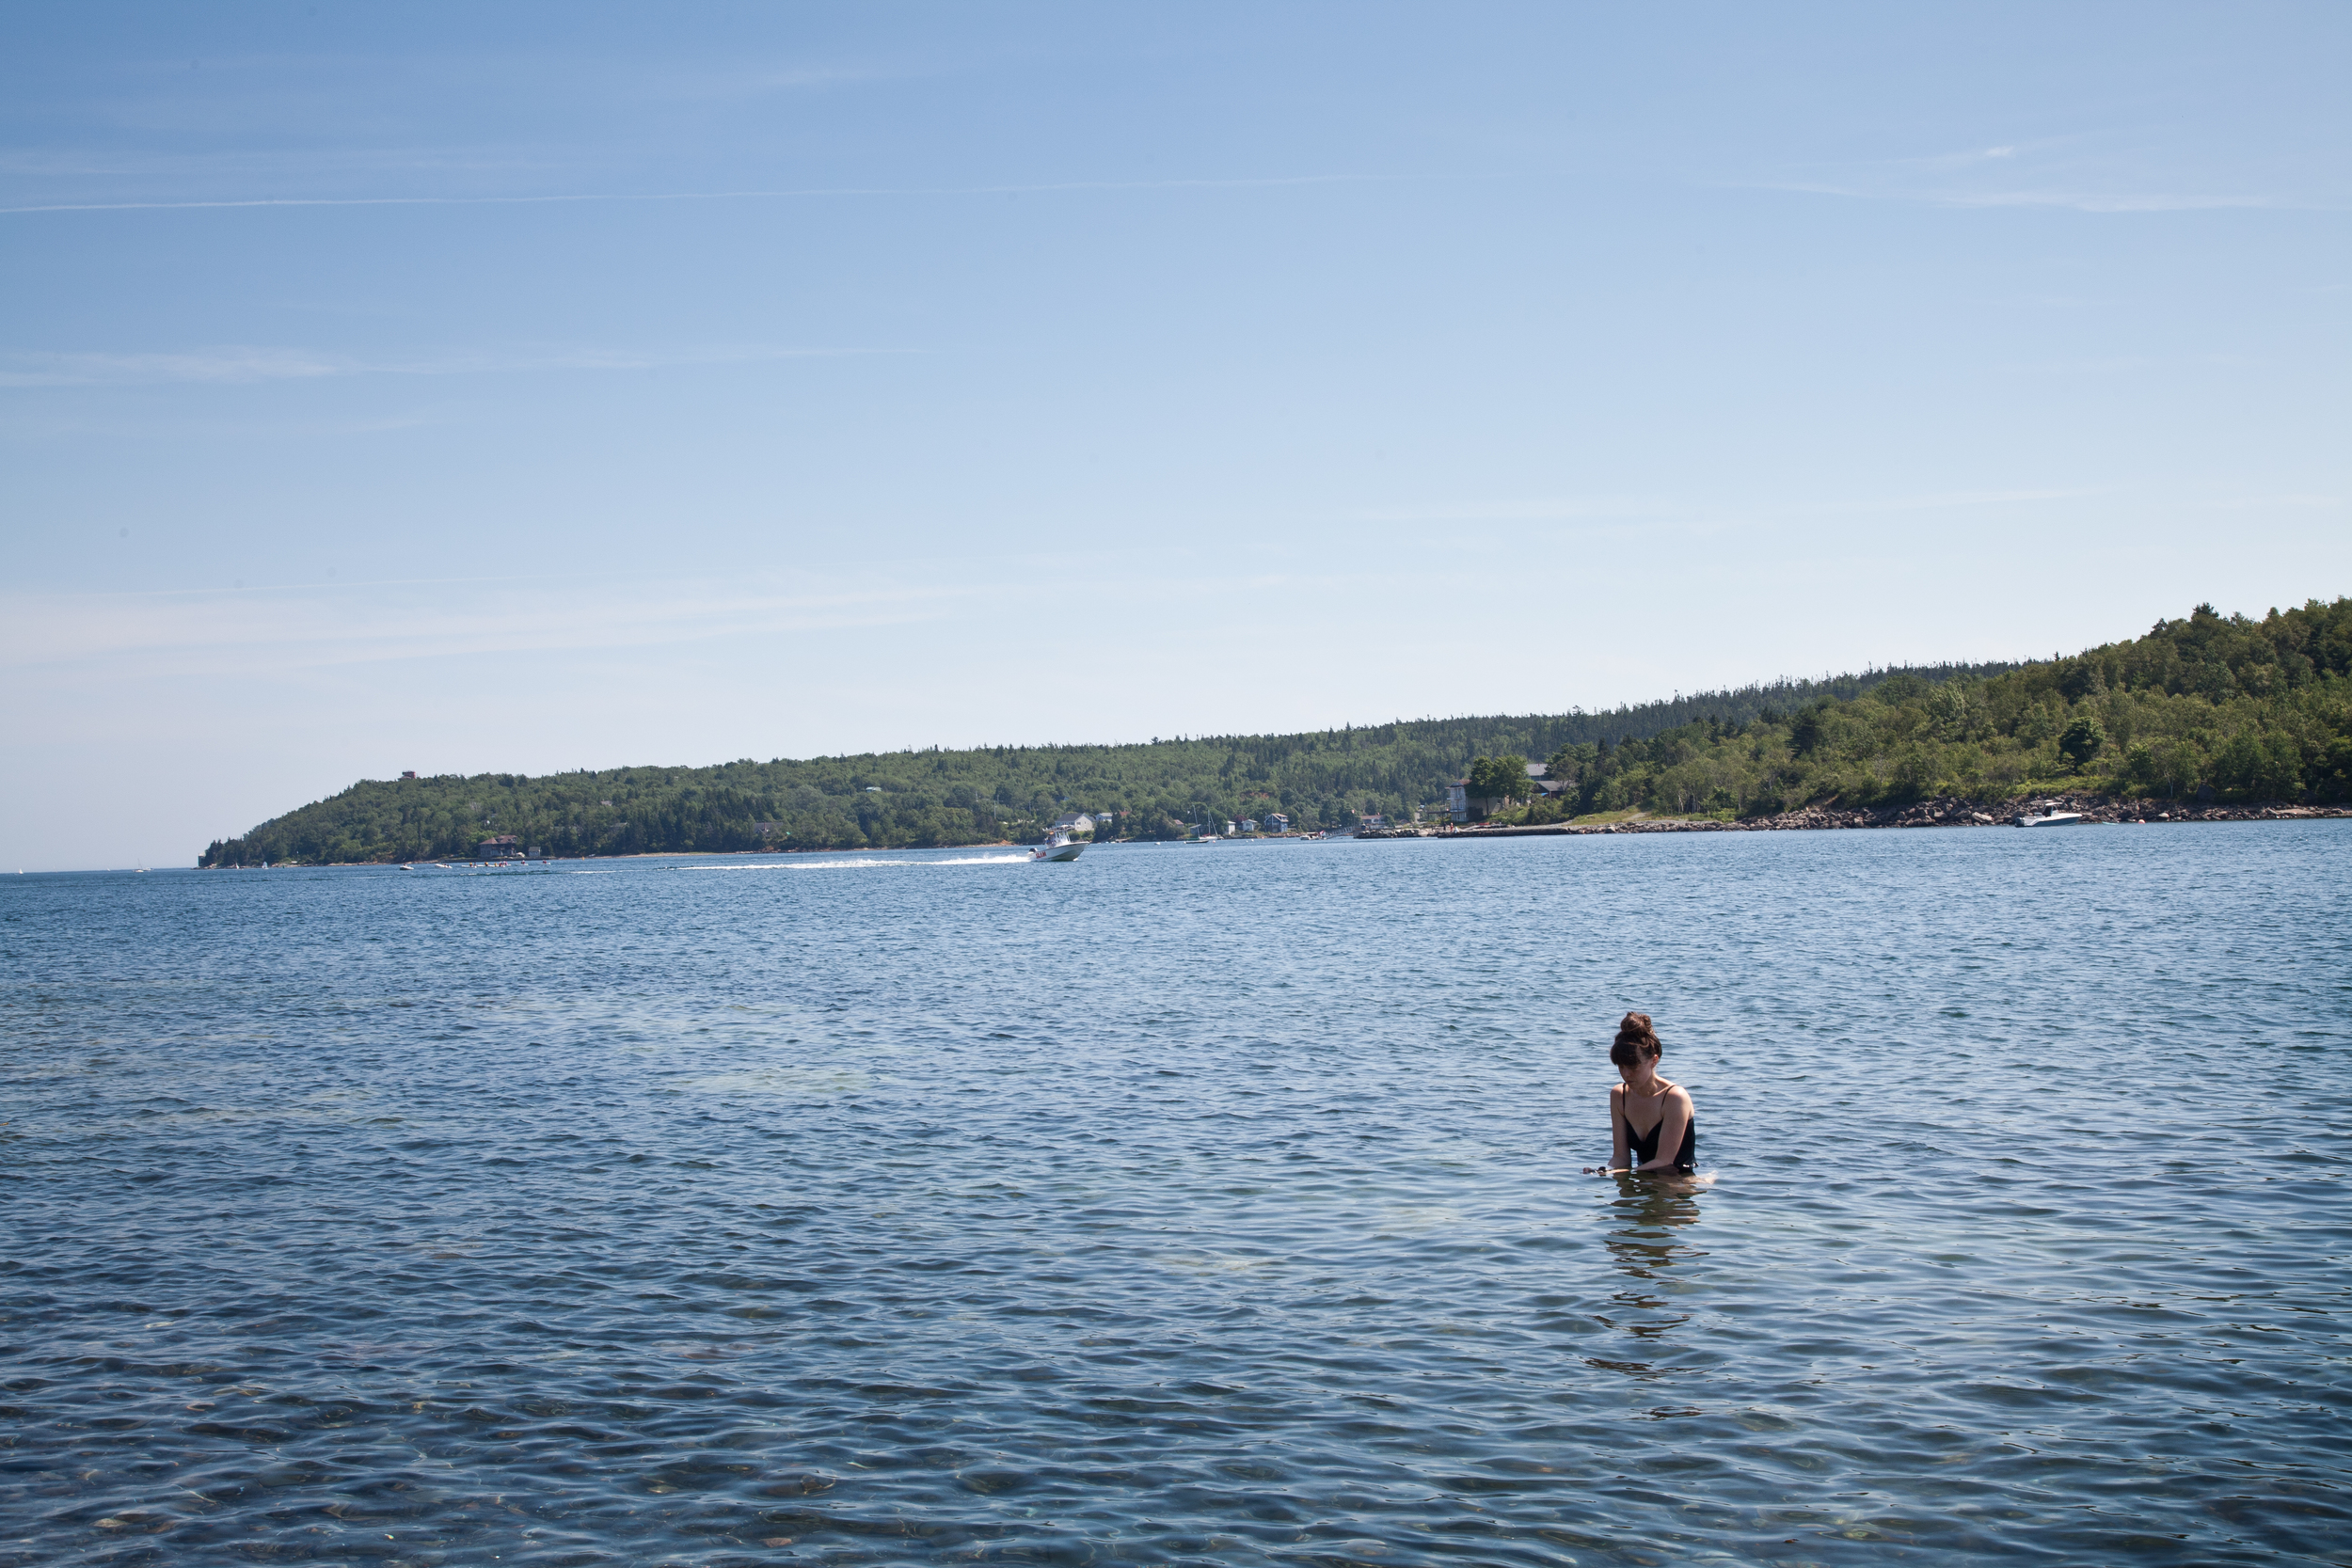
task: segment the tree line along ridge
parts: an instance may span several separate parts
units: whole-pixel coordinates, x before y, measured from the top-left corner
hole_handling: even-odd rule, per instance
[[[2038,662],[1893,668],[1816,680],[1786,680],[1591,713],[1432,719],[1284,735],[1183,737],[1123,745],[1046,745],[897,752],[686,768],[633,767],[533,776],[501,774],[370,780],[208,847],[198,865],[390,862],[470,857],[480,841],[502,835],[558,856],[957,846],[1030,837],[1062,812],[1111,813],[1120,838],[1179,838],[1200,825],[1285,813],[1295,829],[1353,825],[1363,813],[1399,816],[1436,801],[1484,759],[1542,757],[1561,793],[1515,814],[1529,821],[1616,811],[1755,818],[1823,802],[1887,806],[1947,794],[1994,804],[2056,787],[2169,799],[2339,801],[2352,800],[2352,597],[2248,618],[2202,606],[2136,639]]]

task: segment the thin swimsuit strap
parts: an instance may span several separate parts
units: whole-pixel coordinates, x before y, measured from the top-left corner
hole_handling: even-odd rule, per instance
[[[1677,1085],[1662,1080],[1664,1086],[1661,1093],[1650,1098],[1661,1104],[1660,1119],[1652,1125],[1652,1134],[1662,1124],[1665,1113],[1664,1102]],[[1627,1088],[1624,1099],[1624,1105],[1629,1108],[1632,1101],[1631,1092]],[[1630,1116],[1620,1111],[1629,1128],[1632,1126]]]

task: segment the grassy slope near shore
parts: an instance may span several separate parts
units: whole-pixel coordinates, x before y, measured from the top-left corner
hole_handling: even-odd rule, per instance
[[[1299,829],[1350,824],[1361,811],[1398,816],[1435,799],[1481,754],[1547,758],[1578,787],[1565,801],[1513,815],[1541,820],[1605,813],[1766,815],[1823,800],[1879,805],[1946,793],[1991,801],[2050,786],[2264,799],[2344,799],[2352,762],[2346,710],[2352,666],[2352,599],[2248,620],[2200,610],[2140,639],[2042,664],[1923,667],[1708,693],[1598,713],[1429,720],[1296,735],[1190,737],[1135,744],[907,752],[686,768],[628,768],[533,777],[500,774],[365,782],[207,848],[199,865],[379,861],[463,856],[496,833],[562,855],[966,845],[1030,836],[1060,810],[1119,811],[1121,836],[1175,837],[1189,824],[1287,812]],[[2100,728],[2080,772],[2061,745],[2079,719]]]

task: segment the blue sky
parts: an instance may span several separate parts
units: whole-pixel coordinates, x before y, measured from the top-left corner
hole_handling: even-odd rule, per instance
[[[1310,727],[1432,714],[1564,709],[1884,661],[2026,657],[2131,635],[2201,600],[2249,611],[2351,592],[2352,10],[2340,6],[1455,8],[90,6],[0,14],[0,641],[10,764],[0,790],[0,868],[188,863],[203,844],[364,777]]]

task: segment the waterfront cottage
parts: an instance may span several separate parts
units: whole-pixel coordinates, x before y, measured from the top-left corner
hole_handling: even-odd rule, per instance
[[[1459,823],[1485,816],[1502,802],[1484,797],[1470,797],[1468,778],[1449,782],[1447,785],[1447,811],[1453,821]],[[1570,782],[1550,780],[1547,763],[1529,763],[1524,765],[1526,773],[1539,798],[1549,799],[1564,793],[1572,786]]]

